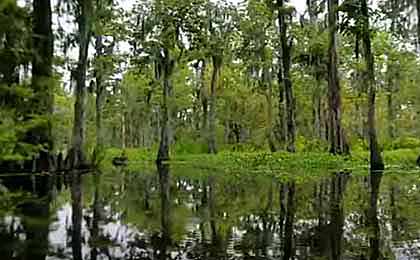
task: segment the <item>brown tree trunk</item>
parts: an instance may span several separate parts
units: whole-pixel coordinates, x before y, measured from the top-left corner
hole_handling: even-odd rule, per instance
[[[34,96],[32,109],[32,113],[37,115],[46,117],[48,121],[39,125],[28,133],[29,143],[36,145],[43,145],[46,151],[41,151],[39,160],[41,164],[42,168],[37,170],[48,170],[51,166],[49,163],[49,153],[53,148],[52,126],[51,119],[53,108],[54,99],[52,79],[53,65],[53,46],[52,13],[50,0],[33,0],[33,49],[34,53],[32,61],[32,88],[34,92]]]
[[[330,153],[335,154],[342,154],[344,151],[343,136],[343,132],[341,124],[341,92],[337,66],[338,57],[337,56],[337,38],[336,34],[337,26],[337,16],[338,0],[329,0],[328,3],[329,31],[329,47],[328,54],[329,58],[328,79],[328,87],[329,109],[329,131]]]
[[[289,42],[287,38],[287,26],[286,17],[290,15],[285,10],[284,0],[278,0],[278,15],[280,38],[282,59],[282,82],[284,87],[284,91],[286,104],[286,150],[290,152],[295,152],[296,127],[295,118],[295,101],[292,82],[290,77],[291,55],[291,41]]]
[[[361,0],[361,9],[364,22],[363,25],[363,40],[365,55],[365,59],[366,63],[368,80],[367,79],[368,89],[368,133],[370,152],[370,160],[371,170],[380,170],[384,169],[384,165],[381,153],[379,149],[377,138],[375,118],[376,110],[375,104],[376,100],[376,88],[374,70],[374,57],[371,48],[370,28],[369,23],[369,13],[368,9],[367,0]]]
[[[161,135],[159,148],[157,158],[157,162],[167,161],[170,159],[169,152],[171,140],[171,114],[169,100],[172,95],[172,83],[171,79],[175,65],[175,61],[171,58],[169,50],[165,49],[165,55],[163,59],[163,85],[162,116]]]
[[[85,83],[86,79],[86,75],[89,43],[91,32],[92,0],[78,0],[78,7],[80,11],[79,17],[77,19],[79,34],[79,55],[75,78],[76,78],[76,82],[75,93],[76,99],[74,107],[74,118],[73,133],[72,148],[69,153],[70,159],[70,167],[79,167],[86,164],[86,158],[83,150],[85,145],[86,97],[86,87]]]
[[[213,56],[212,59],[213,65],[213,69],[211,83],[209,103],[209,122],[208,145],[208,153],[215,154],[217,153],[216,142],[216,92],[219,79],[222,62],[222,58],[218,56]]]

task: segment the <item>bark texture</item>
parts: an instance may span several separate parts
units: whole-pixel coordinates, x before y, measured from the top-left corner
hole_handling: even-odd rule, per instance
[[[95,40],[96,58],[97,63],[95,65],[95,70],[94,75],[95,73],[96,89],[96,98],[95,102],[96,116],[96,152],[100,152],[103,148],[105,143],[103,130],[102,123],[103,115],[102,111],[104,103],[105,93],[105,86],[103,78],[103,68],[102,64],[100,60],[103,56],[103,41],[101,35],[97,35]]]
[[[288,27],[287,20],[290,15],[290,12],[284,4],[285,0],[278,0],[278,17],[280,37],[281,53],[281,80],[284,87],[284,91],[286,111],[286,150],[290,152],[296,152],[295,144],[296,134],[295,109],[295,101],[292,82],[290,77],[291,57],[291,48],[292,42],[288,41],[287,32]]]
[[[218,83],[223,59],[219,56],[215,55],[212,58],[213,69],[212,74],[209,103],[209,111],[208,115],[209,119],[208,148],[208,153],[215,154],[217,153],[216,140],[216,92]]]
[[[49,154],[53,148],[52,126],[51,119],[53,108],[53,87],[52,83],[53,59],[53,42],[52,19],[52,13],[50,0],[33,0],[33,48],[32,71],[32,87],[34,95],[31,114],[32,113],[38,116],[42,116],[46,118],[45,122],[30,130],[27,134],[28,142],[35,145],[42,145],[45,149],[40,152],[38,160],[39,161],[38,170],[47,170],[50,168],[49,163]]]
[[[169,100],[172,95],[172,76],[175,65],[175,61],[171,58],[169,50],[165,49],[165,54],[162,59],[163,77],[163,89],[162,106],[161,135],[159,148],[157,158],[157,162],[167,161],[170,159],[169,152],[171,140],[171,119],[170,100]]]
[[[75,88],[75,95],[76,99],[74,107],[74,119],[73,132],[72,147],[69,156],[70,167],[74,168],[78,168],[86,164],[86,158],[84,153],[85,139],[86,104],[86,72],[88,65],[88,52],[90,36],[91,36],[92,0],[78,0],[78,15],[77,20],[78,26],[78,30],[79,53],[78,62],[75,74],[76,85]]]
[[[338,0],[328,0],[329,36],[329,41],[328,56],[329,60],[328,67],[328,76],[329,120],[329,131],[330,153],[335,154],[342,154],[344,151],[344,143],[343,132],[341,124],[341,92],[339,79],[337,65],[338,61],[337,50],[337,38],[336,34],[337,28],[337,16]]]
[[[383,159],[379,147],[377,139],[376,126],[376,104],[376,88],[374,70],[374,58],[371,47],[370,29],[369,20],[369,13],[368,9],[367,0],[361,0],[361,8],[363,19],[363,37],[362,37],[364,48],[365,59],[366,63],[368,80],[367,79],[368,89],[368,134],[370,153],[370,162],[371,170],[383,170],[384,166]]]

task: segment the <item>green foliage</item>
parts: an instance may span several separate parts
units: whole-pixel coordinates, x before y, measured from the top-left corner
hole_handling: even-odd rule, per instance
[[[391,141],[391,142],[389,145],[389,149],[395,150],[400,149],[416,149],[420,148],[420,139],[418,138],[406,136],[402,137],[399,137]]]

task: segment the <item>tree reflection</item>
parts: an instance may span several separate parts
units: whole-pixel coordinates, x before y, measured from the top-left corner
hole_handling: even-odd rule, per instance
[[[344,173],[335,173],[331,180],[330,197],[330,242],[331,246],[330,255],[330,259],[335,260],[339,260],[343,258],[343,235],[344,219],[343,198],[343,194],[345,190],[347,181],[348,175]]]
[[[82,202],[82,179],[80,174],[76,172],[71,172],[71,189],[72,211],[72,229],[71,231],[72,237],[71,241],[73,258],[75,260],[83,260],[82,253],[82,219],[83,215]]]
[[[370,253],[369,254],[369,259],[374,260],[383,259],[380,248],[380,229],[378,217],[378,198],[381,181],[383,173],[375,171],[377,172],[371,172],[370,177],[370,198],[368,212],[367,221],[369,233],[368,233]]]
[[[92,242],[90,243],[92,247],[91,249],[90,256],[91,260],[96,260],[100,251],[96,245],[98,243],[99,239],[99,226],[101,207],[101,174],[100,172],[96,172],[93,177],[94,179],[94,188],[93,209],[93,213],[91,229],[91,240]]]
[[[287,199],[287,204],[285,208],[286,209],[285,218],[284,238],[283,249],[283,260],[293,259],[294,255],[293,236],[294,232],[295,212],[296,208],[295,201],[295,192],[296,186],[295,181],[290,181],[287,185],[287,191],[286,189]]]
[[[50,204],[55,196],[54,190],[55,180],[55,176],[48,176],[33,175],[29,176],[15,176],[0,180],[12,193],[15,190],[30,192],[31,197],[19,202],[17,209],[22,215],[21,221],[19,225],[19,218],[11,217],[11,221],[2,223],[5,227],[2,227],[0,239],[3,246],[0,251],[0,258],[5,259],[44,260],[48,253],[48,239],[50,219]],[[26,239],[24,242],[18,238],[20,233],[24,233]]]
[[[170,210],[171,206],[170,199],[170,181],[169,164],[159,163],[158,162],[157,166],[159,177],[160,194],[161,206],[161,233],[162,237],[158,243],[158,259],[166,259],[167,255],[167,250],[171,243],[171,214]]]
[[[48,238],[50,219],[49,205],[52,199],[51,191],[53,186],[52,177],[48,176],[33,176],[32,180],[36,183],[34,191],[36,198],[21,205],[22,214],[24,215],[23,224],[26,236],[26,242],[27,246],[25,251],[25,255],[24,259],[44,260],[48,252]]]

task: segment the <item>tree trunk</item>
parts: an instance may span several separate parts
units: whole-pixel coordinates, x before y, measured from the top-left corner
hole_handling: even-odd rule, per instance
[[[293,90],[292,82],[290,77],[291,55],[291,47],[292,41],[288,42],[287,35],[287,28],[286,17],[287,15],[284,4],[284,0],[278,0],[278,16],[280,36],[282,60],[282,82],[284,87],[284,91],[286,102],[286,147],[287,151],[291,152],[295,152],[296,125],[295,120],[295,100]]]
[[[416,4],[417,18],[417,47],[419,51],[420,49],[420,0],[416,0]]]
[[[173,73],[174,65],[175,67],[174,61],[170,56],[169,50],[165,49],[165,56],[163,59],[163,91],[162,112],[162,116],[161,135],[159,149],[157,157],[157,162],[167,161],[170,159],[169,152],[170,145],[171,141],[171,133],[170,135],[171,127],[171,114],[169,100],[172,95],[172,85],[171,78]]]
[[[86,80],[86,72],[88,64],[87,60],[88,58],[88,53],[89,41],[91,33],[92,2],[91,0],[78,0],[78,7],[80,10],[80,14],[77,19],[79,31],[79,54],[78,63],[76,71],[76,82],[75,93],[76,99],[74,107],[74,118],[73,133],[72,148],[69,154],[70,158],[70,166],[76,168],[86,164],[86,158],[83,150],[85,145],[86,98],[86,88],[85,84]]]
[[[103,58],[103,41],[101,35],[97,35],[95,43],[96,52],[96,56],[95,73],[94,71],[96,82],[96,101],[95,105],[96,113],[96,153],[100,153],[103,150],[105,143],[102,123],[103,113],[102,113],[104,101],[105,87],[103,78],[103,61],[100,59]],[[97,7],[100,11],[99,3],[100,1],[97,0]]]
[[[46,123],[39,124],[36,128],[32,129],[28,134],[29,143],[36,145],[43,145],[46,151],[41,151],[39,155],[39,161],[43,168],[38,170],[47,170],[50,168],[49,163],[49,153],[53,148],[52,126],[51,119],[53,108],[54,98],[52,81],[53,63],[53,47],[52,14],[50,0],[33,0],[33,49],[34,53],[32,61],[32,86],[34,93],[32,112],[37,115],[47,117]]]
[[[322,133],[322,115],[321,117],[322,109],[322,103],[320,90],[320,86],[321,84],[319,80],[316,81],[317,86],[314,91],[312,98],[313,120],[313,137],[321,140],[323,138]]]
[[[417,47],[419,53],[420,51],[420,0],[416,0],[417,22]],[[418,158],[420,159],[420,155]]]
[[[321,60],[319,55],[314,56],[309,57],[313,63],[312,65],[314,72],[313,74],[316,81],[316,84],[313,93],[312,97],[313,127],[313,138],[317,139],[321,139],[324,137],[322,136],[321,115],[322,111],[321,110],[322,101],[321,94],[321,78],[322,76],[320,71],[318,70],[321,65]],[[317,15],[314,6],[313,0],[307,0],[306,3],[311,25],[313,25],[317,31],[319,30],[317,22]]]
[[[364,21],[363,26],[363,40],[365,55],[365,59],[366,63],[368,80],[367,79],[368,89],[368,133],[370,152],[370,160],[371,170],[380,170],[384,169],[384,165],[381,153],[380,152],[378,143],[377,138],[375,118],[376,108],[375,109],[376,93],[376,88],[374,70],[374,57],[372,53],[371,46],[369,19],[369,14],[368,9],[367,0],[361,0],[361,9]]]
[[[121,114],[121,149],[123,149],[123,151],[126,147],[126,139],[127,141],[126,135],[127,137],[126,130],[126,115],[124,111],[122,111]]]
[[[285,112],[284,91],[282,71],[281,66],[280,66],[278,74],[278,88],[279,93],[278,100],[278,108],[277,123],[276,127],[275,136],[277,140],[280,144],[280,149],[284,149],[284,145],[286,141],[286,127]]]
[[[273,93],[272,92],[272,85],[271,76],[268,68],[263,68],[263,73],[261,83],[261,88],[266,90],[265,94],[267,105],[266,114],[267,112],[267,119],[266,136],[269,147],[271,152],[276,152],[276,147],[274,139],[273,126],[273,116],[272,97]]]
[[[203,115],[202,118],[201,131],[201,135],[204,140],[207,140],[208,126],[208,94],[205,82],[205,77],[204,79],[206,67],[206,63],[203,59],[202,62],[200,76],[200,97],[202,108]]]
[[[389,140],[393,140],[396,136],[395,131],[395,125],[394,127],[395,121],[394,100],[394,97],[392,91],[389,91],[387,95],[387,108],[388,134]]]
[[[208,145],[208,153],[215,154],[217,153],[216,142],[216,92],[218,81],[219,81],[220,71],[222,64],[222,58],[218,56],[213,56],[212,59],[213,65],[213,69],[211,83],[209,103],[209,122]]]
[[[328,3],[329,31],[329,48],[328,53],[329,57],[328,80],[329,115],[329,131],[330,153],[335,154],[342,154],[344,151],[343,136],[343,132],[341,124],[341,92],[337,66],[337,39],[336,35],[337,25],[337,16],[338,0],[329,0]]]
[[[271,152],[276,152],[276,148],[274,140],[273,127],[273,117],[272,98],[272,86],[270,81],[267,86],[268,90],[266,94],[267,106],[267,127],[266,132],[268,144]]]

